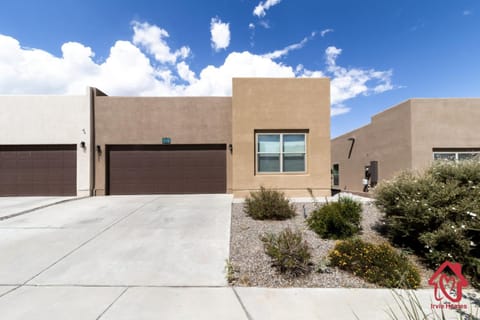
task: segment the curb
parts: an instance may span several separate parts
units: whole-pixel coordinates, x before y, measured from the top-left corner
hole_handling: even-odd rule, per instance
[[[52,203],[46,204],[41,206],[11,214],[4,216],[0,216],[0,221],[7,220],[7,219],[15,217],[32,212],[38,210],[52,206],[59,204],[68,202],[72,201],[85,199],[91,197],[89,196],[84,196],[82,197],[77,197],[69,199],[60,200]]]

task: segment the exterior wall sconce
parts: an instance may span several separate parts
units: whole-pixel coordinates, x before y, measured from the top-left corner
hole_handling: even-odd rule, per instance
[[[102,152],[102,150],[100,145],[96,145],[96,149],[98,154],[101,154]]]
[[[230,144],[229,143],[228,148],[231,154],[232,152],[233,154],[233,146],[234,145]]]
[[[86,143],[83,141],[82,140],[80,144],[81,148],[86,149]]]

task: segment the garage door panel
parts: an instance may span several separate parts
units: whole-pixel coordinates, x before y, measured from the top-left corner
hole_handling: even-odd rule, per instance
[[[63,162],[62,155],[59,155],[60,158],[56,158],[48,159],[48,167],[54,169],[63,167]]]
[[[11,160],[15,161],[16,159],[16,153],[12,151],[2,150],[0,150],[0,159],[2,162],[5,161]]]
[[[76,168],[76,155],[74,155],[70,153],[64,153],[63,156],[63,167],[68,168]]]
[[[45,168],[48,168],[50,164],[50,161],[45,157],[33,157],[32,159],[33,163],[32,167],[37,169],[41,170]]]
[[[33,183],[20,183],[22,182],[15,184],[15,193],[21,195],[25,195],[34,194],[34,188],[32,184]],[[50,195],[49,191],[44,194],[46,195]]]
[[[31,157],[31,151],[19,151],[17,152],[16,153],[16,158],[15,158],[17,162],[21,162],[30,161]]]
[[[197,193],[226,193],[226,145],[181,145],[141,146],[109,146],[108,157],[108,188],[110,194],[174,194]]]
[[[48,180],[48,172],[47,172],[43,170],[35,170],[33,174],[33,183],[36,184],[42,184],[44,180],[45,181]]]
[[[0,184],[3,185],[7,185],[15,183],[16,179],[16,173],[13,171],[4,170],[0,170]]]
[[[72,196],[76,195],[76,145],[28,145],[6,146],[4,145],[0,147],[0,196]]]
[[[23,168],[23,169],[18,171],[16,177],[18,185],[19,184],[31,184],[33,181],[33,170],[28,168]]]
[[[44,161],[48,160],[47,155],[45,152],[30,152],[31,154],[31,158],[36,161],[42,160]]]
[[[4,196],[14,196],[14,190],[12,190],[9,186],[2,184],[0,184],[0,194]]]
[[[116,190],[116,195],[122,195],[141,194],[148,194],[150,190],[155,188],[156,184],[123,184],[121,189]]]
[[[5,157],[0,159],[0,170],[4,169],[6,170],[15,169],[16,167],[16,163],[15,159],[11,159],[7,157]]]

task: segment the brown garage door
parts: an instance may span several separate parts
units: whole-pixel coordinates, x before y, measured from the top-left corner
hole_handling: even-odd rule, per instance
[[[131,194],[178,194],[201,193],[226,193],[226,145],[125,145],[123,146],[108,146],[107,170],[108,193],[112,195]]]
[[[76,145],[24,145],[18,146],[0,146],[0,196],[72,196],[76,195]]]

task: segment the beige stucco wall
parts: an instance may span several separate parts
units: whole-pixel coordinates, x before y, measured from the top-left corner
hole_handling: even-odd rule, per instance
[[[326,78],[308,79],[234,78],[233,83],[232,105],[233,179],[232,189],[235,197],[244,197],[248,195],[249,191],[258,190],[260,186],[278,189],[293,197],[308,196],[307,188],[311,188],[317,196],[330,195],[330,82]],[[289,130],[308,130],[307,139],[307,172],[300,174],[255,174],[255,130],[270,130],[274,131]]]
[[[406,168],[410,168],[412,163],[411,132],[410,122],[411,116],[411,110],[410,101],[405,102],[386,110],[372,117],[371,123],[365,126],[336,138],[332,140],[332,164],[339,164],[339,186],[333,186],[337,189],[359,192],[363,191],[362,179],[364,178],[364,174],[365,166],[369,165],[371,161],[378,161],[378,180],[390,178],[400,171]],[[350,138],[355,138],[355,142],[350,159],[347,159],[351,144]]]
[[[89,195],[91,178],[90,136],[90,97],[88,93],[84,96],[0,96],[0,145],[32,145],[73,144],[77,145],[77,196],[84,196]],[[80,147],[81,140],[87,144],[85,149]]]
[[[227,144],[231,144],[231,97],[121,97],[95,96],[95,133],[96,145],[100,145],[103,152],[95,156],[96,179],[95,184],[95,194],[100,195],[105,194],[105,179],[106,175],[105,160],[105,145],[120,144],[162,144],[162,137],[171,137],[171,144]],[[231,155],[227,148],[227,192],[231,192]]]
[[[479,132],[480,118],[480,98],[463,99],[459,98],[452,98],[450,99],[412,99],[412,136],[413,145],[412,153],[413,155],[412,168],[420,170],[432,162],[433,158],[432,151],[433,148],[480,148],[480,136]]]

